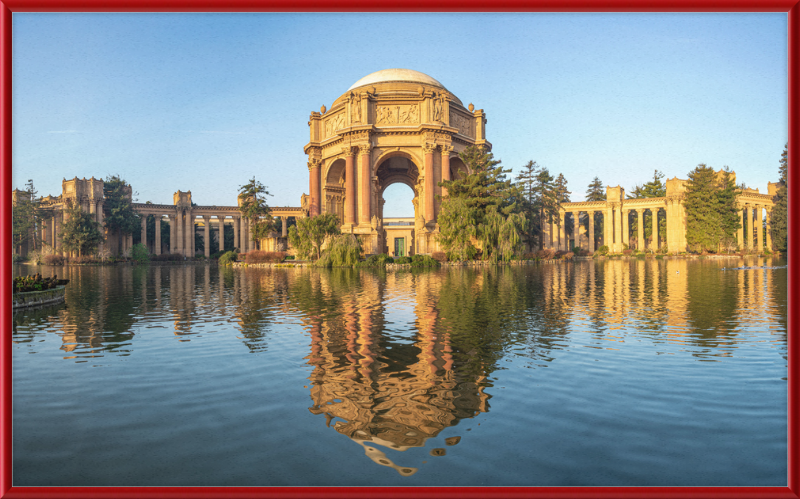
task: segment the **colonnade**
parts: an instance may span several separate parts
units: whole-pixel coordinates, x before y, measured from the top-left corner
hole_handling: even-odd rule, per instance
[[[680,202],[667,200],[662,207],[626,208],[617,203],[611,203],[603,209],[570,209],[570,203],[563,203],[564,209],[546,224],[545,229],[544,247],[568,252],[573,248],[583,248],[591,252],[595,252],[595,216],[598,212],[602,216],[604,229],[598,245],[606,245],[612,253],[620,252],[626,247],[642,251],[647,249],[655,251],[666,244],[669,251],[686,251],[684,209]],[[767,204],[745,203],[740,207],[740,218],[743,226],[738,230],[736,242],[740,249],[753,251],[772,250],[770,223],[773,208]],[[651,227],[658,227],[659,221],[666,218],[667,238],[660,240],[658,230],[651,230],[651,235],[646,241],[644,235],[644,225],[645,217],[651,217]],[[636,212],[635,231],[631,230],[629,223],[631,212]],[[584,225],[579,222],[584,212],[588,218],[588,233],[583,229]],[[573,229],[569,235],[566,230],[568,215],[571,219]],[[766,227],[763,223],[766,213]]]
[[[203,223],[204,247],[204,256],[209,257],[211,253],[211,221],[213,217],[217,219],[219,233],[218,242],[220,251],[224,251],[224,228],[227,214],[196,214],[189,210],[176,210],[176,212],[166,214],[169,220],[170,232],[170,253],[191,257],[195,255],[195,235],[197,228],[197,218],[200,217]],[[232,216],[231,220],[234,232],[234,246],[242,252],[255,250],[255,242],[252,237],[249,219],[239,216]],[[154,253],[159,256],[162,252],[162,247],[160,223],[165,214],[161,213],[145,212],[142,217],[141,228],[141,241],[147,248],[147,216],[153,214],[156,222]]]

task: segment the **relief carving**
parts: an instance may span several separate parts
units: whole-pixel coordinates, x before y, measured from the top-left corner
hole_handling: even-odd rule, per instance
[[[457,128],[462,135],[472,136],[472,120],[455,112],[450,112],[450,126]]]
[[[416,103],[411,105],[379,106],[376,110],[376,124],[415,124],[419,123],[419,108]]]
[[[445,98],[444,94],[440,93],[434,100],[433,105],[434,103],[433,110],[433,121],[439,122],[443,122],[443,111]]]
[[[361,98],[360,94],[355,94],[352,103],[351,114],[354,123],[361,123],[362,112],[361,105]]]
[[[340,113],[326,121],[326,137],[330,137],[338,130],[344,127],[345,123],[345,118],[344,113]]]

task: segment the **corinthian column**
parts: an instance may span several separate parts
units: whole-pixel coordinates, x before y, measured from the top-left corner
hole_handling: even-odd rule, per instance
[[[162,215],[154,215],[155,227],[155,232],[154,255],[161,255],[161,227]]]
[[[184,228],[183,211],[179,209],[176,216],[175,224],[175,228],[177,228],[177,234],[173,234],[170,238],[174,240],[173,245],[175,252],[181,255],[186,255],[186,252],[184,250],[184,241],[183,232],[184,234],[183,226]]]
[[[753,219],[752,206],[749,204],[745,204],[745,237],[746,247],[749,251],[753,249]]]
[[[763,219],[763,205],[755,205],[756,211],[756,226],[757,242],[756,247],[757,251],[762,251],[764,244]]]
[[[566,240],[566,211],[559,211],[559,219],[560,223],[559,228],[559,245],[558,249],[566,252],[568,248],[568,244]]]
[[[740,225],[737,231],[737,241],[739,249],[742,250],[745,248],[744,237],[744,208],[740,206],[739,213],[739,219]]]
[[[772,209],[767,207],[766,220],[767,223],[766,228],[766,249],[771,252],[772,250],[771,226]]]
[[[147,221],[148,215],[143,215],[141,219],[141,242],[147,249]]]
[[[426,222],[430,222],[434,221],[434,186],[433,163],[433,153],[437,147],[426,144],[423,148],[424,154],[424,172],[425,177],[424,186],[425,191],[424,200],[424,209],[423,211]]]
[[[595,251],[594,224],[594,211],[589,210],[587,214],[589,222],[589,230],[588,239],[589,247],[588,245],[589,252],[593,253]]]
[[[644,210],[640,209],[637,210],[637,249],[642,252],[645,248],[644,233],[644,222],[643,224]]]
[[[321,193],[320,170],[321,161],[312,157],[308,163],[310,182],[310,198],[309,216],[313,217],[320,214]]]
[[[369,225],[371,218],[371,211],[370,202],[372,194],[371,191],[371,172],[370,155],[371,147],[369,144],[359,145],[360,167],[360,196],[359,223]]]
[[[224,252],[225,249],[224,244],[224,229],[225,215],[217,215],[218,223],[218,243],[220,252]]]
[[[654,208],[656,209],[651,209],[652,219],[652,248],[651,248],[654,252],[658,250],[658,238],[659,240],[658,233],[658,208]]]
[[[239,248],[240,252],[242,251],[240,243],[239,232],[240,221],[240,217],[237,216],[233,217],[234,239],[234,248]]]
[[[441,167],[442,175],[442,181],[447,181],[451,180],[450,171],[450,153],[453,149],[453,146],[441,145],[442,156]],[[441,195],[444,199],[448,194],[446,188],[442,187],[441,191]]]
[[[354,153],[352,147],[348,146],[341,149],[345,155],[345,191],[344,224],[355,224],[356,200],[356,178],[354,160]]]
[[[211,217],[208,215],[203,215],[204,225],[204,254],[206,258],[210,258],[210,248],[211,244],[210,237],[210,221]]]

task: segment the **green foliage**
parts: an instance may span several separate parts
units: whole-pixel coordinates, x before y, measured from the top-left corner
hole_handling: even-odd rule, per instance
[[[439,229],[438,241],[451,260],[457,261],[472,260],[477,252],[470,239],[477,237],[477,210],[471,209],[465,199],[448,196],[442,203],[438,219]]]
[[[386,254],[380,254],[378,255],[372,255],[365,260],[357,264],[357,267],[384,267],[388,263],[394,263],[394,259],[390,256]]]
[[[736,201],[736,197],[740,191],[735,185],[727,167],[719,175],[711,168],[701,163],[689,175],[684,202],[687,218],[686,239],[688,244],[693,251],[719,251],[723,247],[730,247],[735,240],[736,232],[741,226]]]
[[[39,208],[39,202],[36,198],[37,191],[35,189],[32,180],[29,180],[24,191],[28,196],[23,195],[18,198],[16,203],[12,208],[12,248],[31,241],[33,250],[37,248],[40,241],[39,231],[35,230],[36,226],[41,222],[41,212]]]
[[[66,219],[63,224],[60,236],[63,248],[68,251],[77,251],[80,257],[86,253],[90,253],[96,249],[98,245],[102,243],[104,238],[100,228],[100,224],[94,220],[94,216],[88,213],[84,213],[77,204],[66,208]]]
[[[317,260],[316,265],[324,267],[355,267],[363,255],[363,251],[360,240],[355,235],[349,234],[341,234],[331,237],[327,250],[322,258]]]
[[[228,251],[221,256],[218,261],[219,265],[230,265],[235,262],[236,262],[237,258],[237,252],[233,251]]]
[[[416,254],[411,257],[411,262],[412,267],[436,267],[441,266],[439,262],[428,255],[424,255]]]
[[[506,218],[497,212],[496,207],[489,207],[482,223],[478,226],[478,230],[482,244],[484,258],[496,263],[500,259],[508,262],[520,247],[520,237],[525,225],[525,215],[518,213],[512,213]]]
[[[772,241],[773,250],[783,252],[787,251],[788,245],[788,143],[782,152],[779,167],[779,179],[777,192],[773,199],[774,203],[770,220]]]
[[[270,209],[265,200],[265,196],[271,196],[264,185],[259,182],[253,177],[248,183],[240,187],[239,195],[240,205],[239,209],[243,216],[248,218],[251,222],[251,228],[253,239],[258,241],[266,237],[274,228],[274,221],[270,214]]]
[[[140,244],[134,244],[131,249],[131,259],[138,263],[149,263],[150,259],[149,251],[143,244],[139,243]]]
[[[104,223],[106,228],[118,235],[117,239],[118,243],[117,254],[121,253],[122,243],[122,235],[133,234],[141,229],[141,224],[140,217],[133,209],[131,204],[133,195],[131,187],[122,179],[117,174],[106,178],[103,185],[104,197]]]
[[[412,263],[412,261],[411,257],[406,256],[402,256],[395,259],[394,262],[396,264],[408,264]]]
[[[308,217],[297,220],[297,224],[289,228],[289,241],[293,248],[295,248],[299,256],[304,259],[314,259],[318,260],[322,255],[322,251],[321,247],[327,238],[340,234],[340,223],[337,216],[331,213],[325,213],[312,217]]]
[[[596,253],[600,253],[598,254],[604,255],[608,254],[609,250],[609,247],[606,245],[604,245],[597,248]]]
[[[666,184],[660,180],[665,176],[659,171],[654,169],[654,175],[653,180],[644,184],[635,186],[626,196],[630,199],[666,197]],[[650,241],[653,233],[652,220],[652,216],[644,218],[644,227],[643,236],[645,240]],[[660,239],[666,240],[666,217],[660,214],[658,222],[658,235]],[[629,222],[629,230],[638,237],[637,226],[632,222],[633,218],[633,213],[631,210]]]
[[[540,167],[535,163],[531,161],[523,167],[522,172],[516,179],[519,187],[522,192],[522,212],[526,219],[523,232],[523,238],[533,246],[536,237],[538,236],[538,248],[544,248],[544,241],[545,225],[549,224],[551,220],[557,220],[560,206],[560,199],[569,194],[566,190],[566,182],[563,175],[559,175],[561,184],[550,174],[548,169]]]
[[[519,211],[518,203],[521,196],[520,188],[505,177],[511,170],[504,170],[500,165],[501,161],[493,159],[493,154],[475,146],[471,146],[458,155],[471,173],[461,178],[453,180],[440,182],[439,186],[447,188],[449,198],[463,198],[469,208],[484,212],[488,206],[496,206],[499,212],[506,216],[513,212]]]

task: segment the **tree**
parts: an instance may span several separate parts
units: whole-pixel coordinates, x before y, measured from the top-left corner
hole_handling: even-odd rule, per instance
[[[779,179],[777,192],[773,199],[774,203],[770,220],[772,241],[773,249],[783,252],[787,251],[788,245],[788,240],[787,236],[788,232],[788,142],[781,155],[779,170]]]
[[[642,185],[636,185],[627,196],[630,199],[666,197],[666,186],[661,180],[665,175],[661,172],[655,169],[653,180]],[[644,219],[644,229],[643,237],[647,240],[651,238],[653,230],[652,225],[652,217]],[[661,239],[666,239],[666,217],[661,216],[658,221],[658,234]],[[632,233],[635,229],[635,226],[629,219],[629,227]],[[633,217],[633,211],[629,215]]]
[[[555,180],[554,187],[559,208],[562,203],[566,203],[570,202],[570,196],[571,192],[567,190],[567,181],[561,172]],[[568,234],[573,232],[574,228],[572,219],[565,219],[565,225],[564,229]],[[558,222],[560,226],[560,217],[558,217]]]
[[[606,189],[599,177],[595,177],[591,183],[589,184],[586,192],[585,199],[588,202],[593,202],[606,201],[607,196]],[[595,212],[594,228],[595,234],[591,235],[595,243],[593,247],[597,248],[597,233],[604,234],[604,219],[601,212]]]
[[[117,175],[106,177],[103,188],[104,192],[104,218],[105,226],[111,231],[116,233],[118,246],[117,253],[121,255],[122,249],[122,236],[133,233],[141,228],[141,221],[140,216],[132,209],[132,189],[126,182]]]
[[[252,236],[255,241],[259,241],[264,238],[268,237],[269,233],[274,230],[274,221],[270,214],[270,209],[265,200],[265,196],[271,196],[264,185],[259,182],[254,177],[246,184],[241,186],[238,197],[240,201],[239,209],[243,216],[249,219],[252,225],[251,230]]]
[[[78,256],[82,256],[95,250],[97,246],[103,242],[103,235],[100,228],[100,224],[94,220],[94,215],[83,212],[77,204],[71,204],[66,210],[67,219],[62,226],[62,230],[60,236],[63,247],[69,251],[78,251]]]
[[[536,206],[537,196],[537,178],[540,168],[535,161],[529,161],[522,169],[521,173],[516,178],[516,182],[520,190],[522,197],[521,210],[526,216],[526,223],[523,232],[526,241],[532,246],[535,236],[540,233],[541,225],[536,223],[533,219],[538,219],[538,211]]]
[[[331,213],[325,213],[313,217],[309,217],[298,219],[296,224],[289,229],[289,242],[297,251],[300,257],[306,259],[319,259],[322,255],[321,247],[328,237],[340,234],[340,222],[337,216]]]
[[[439,240],[442,247],[448,254],[458,256],[473,254],[475,250],[470,241],[464,245],[464,237],[477,237],[484,241],[483,250],[483,258],[490,258],[497,247],[485,242],[493,239],[498,226],[495,216],[500,216],[504,221],[511,213],[518,213],[522,208],[521,203],[523,195],[521,188],[505,178],[511,170],[505,170],[499,165],[502,161],[494,159],[492,153],[472,145],[459,155],[470,173],[462,178],[454,180],[440,182],[439,186],[447,188],[448,196],[443,200],[438,221],[440,233]],[[456,236],[458,231],[469,235]],[[454,203],[458,206],[448,206]],[[440,216],[445,211],[445,217]]]
[[[33,185],[33,181],[29,179],[23,194],[16,199],[16,202],[12,208],[12,249],[28,241],[32,241],[34,250],[38,241],[36,227],[40,219],[39,202],[36,198],[37,192]]]
[[[689,175],[689,181],[686,187],[684,203],[687,219],[686,237],[688,245],[695,251],[718,251],[722,245],[728,245],[734,240],[736,232],[741,226],[736,205],[736,197],[739,191],[733,180],[727,167],[718,174],[711,168],[701,163]]]

